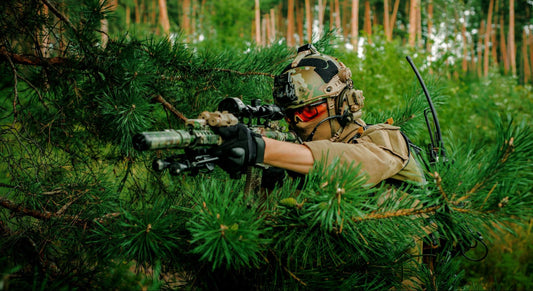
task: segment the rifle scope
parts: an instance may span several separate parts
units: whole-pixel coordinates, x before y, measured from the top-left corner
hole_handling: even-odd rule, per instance
[[[239,119],[242,120],[242,118],[261,118],[272,121],[284,119],[284,114],[279,106],[273,104],[261,105],[261,99],[256,99],[252,100],[252,105],[248,105],[244,104],[242,100],[233,97],[231,98],[226,98],[221,101],[218,106],[218,110],[222,112],[226,111],[232,114]]]

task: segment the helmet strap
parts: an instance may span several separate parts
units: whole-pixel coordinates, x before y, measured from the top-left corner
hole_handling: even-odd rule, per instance
[[[328,97],[327,100],[328,112],[328,116],[330,117],[337,116],[336,108],[335,99],[334,97]],[[330,124],[331,136],[334,136],[340,128],[342,126],[338,126],[337,123],[333,122],[337,119],[334,118],[330,118],[332,119],[329,119]]]

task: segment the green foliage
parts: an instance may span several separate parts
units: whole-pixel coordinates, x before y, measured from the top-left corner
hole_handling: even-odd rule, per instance
[[[211,16],[205,19],[206,28],[202,32],[203,40],[199,41],[196,45],[206,49],[222,51],[229,47],[233,47],[241,49],[245,49],[251,43],[250,32],[250,27],[253,22],[254,16],[254,2],[245,0],[219,0],[207,2],[208,10],[212,12]]]
[[[515,233],[501,234],[492,235],[493,240],[489,245],[489,254],[483,263],[465,261],[465,268],[468,276],[472,281],[467,283],[467,286],[483,286],[483,289],[498,290],[529,290],[533,288],[530,275],[533,267],[532,260],[532,247],[531,243],[532,235],[531,233],[532,221],[524,221],[519,225],[510,225]],[[479,255],[479,251],[475,254]]]
[[[432,63],[398,43],[387,43],[377,37],[372,45],[366,43],[364,58],[338,47],[340,42],[328,34],[315,44],[321,51],[337,56],[352,69],[356,87],[365,91],[367,99],[364,119],[372,123],[391,117],[419,144],[428,143],[422,115],[427,103],[404,56],[411,54],[422,72],[436,104],[446,140],[448,162],[432,164],[426,159],[426,186],[407,185],[395,192],[386,185],[369,189],[355,164],[351,167],[317,166],[303,181],[287,178],[284,184],[268,194],[252,192],[244,194],[244,180],[227,181],[227,175],[219,170],[194,177],[173,177],[150,170],[151,161],[180,151],[133,152],[130,136],[141,131],[180,127],[184,124],[153,99],[159,95],[188,117],[196,117],[202,110],[213,110],[224,97],[240,97],[247,103],[256,98],[271,102],[272,77],[286,65],[295,51],[281,42],[266,48],[254,47],[242,40],[253,15],[249,1],[212,1],[217,14],[211,18],[213,34],[206,34],[208,41],[194,45],[176,38],[138,37],[128,33],[112,38],[105,47],[100,43],[100,21],[105,13],[99,0],[67,1],[63,10],[71,23],[35,14],[43,5],[37,1],[3,1],[0,6],[6,12],[0,23],[5,30],[2,47],[13,54],[36,56],[31,67],[3,54],[0,65],[0,90],[5,97],[0,102],[0,203],[0,257],[3,284],[18,289],[151,289],[172,288],[171,277],[191,288],[208,289],[235,287],[263,289],[398,289],[403,280],[415,278],[415,289],[457,289],[462,284],[475,289],[457,258],[482,236],[489,239],[513,229],[507,224],[532,217],[531,180],[532,131],[528,123],[531,117],[531,86],[518,86],[517,80],[494,73],[482,80],[463,75],[457,80],[445,78],[444,61]],[[530,239],[529,228],[516,244],[517,251],[488,259],[492,266],[496,266],[502,282],[512,282],[517,289],[530,289],[529,245],[520,244]],[[55,43],[48,52],[56,63],[40,55],[35,35],[44,23],[55,38],[61,25],[63,44]],[[420,240],[439,242],[438,264],[433,273],[420,261]],[[490,279],[478,279],[480,285],[502,288]],[[476,275],[488,265],[477,264],[467,275]]]
[[[199,255],[201,261],[209,262],[213,269],[222,268],[237,270],[244,267],[246,268],[258,266],[261,261],[260,252],[264,250],[270,239],[265,235],[269,230],[265,225],[257,204],[253,202],[250,196],[246,197],[241,191],[235,189],[242,189],[243,185],[239,182],[229,181],[225,183],[215,179],[211,179],[199,185],[198,189],[192,190],[191,197],[196,202],[192,210],[193,215],[186,225],[192,236],[190,243],[192,247],[191,253]]]
[[[125,218],[112,223],[103,218],[93,232],[94,238],[89,242],[98,245],[100,250],[98,255],[102,256],[107,259],[122,259],[128,261],[135,261],[139,264],[149,266],[162,258],[169,260],[174,256],[174,251],[176,248],[183,247],[185,238],[181,236],[185,233],[180,228],[184,222],[180,215],[168,210],[169,205],[168,201],[164,200],[152,205],[144,205],[140,207],[135,207],[131,210],[124,209],[120,212]]]

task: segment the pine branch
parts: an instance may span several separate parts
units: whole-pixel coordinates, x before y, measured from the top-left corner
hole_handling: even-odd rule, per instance
[[[267,76],[273,78],[276,76],[274,75],[269,73],[257,72],[252,72],[254,71],[248,72],[241,72],[236,70],[220,68],[213,68],[212,71],[225,72],[227,72],[241,76],[255,76],[253,75],[262,76]]]
[[[154,101],[162,104],[164,108],[168,109],[171,112],[181,120],[185,122],[188,118],[180,112],[171,104],[167,101],[160,95],[158,95],[151,100],[155,100]]]
[[[34,66],[41,66],[46,67],[44,66],[65,65],[69,65],[70,63],[69,59],[62,57],[54,57],[48,58],[31,55],[23,55],[14,53],[7,51],[5,47],[0,47],[0,53],[5,59],[9,60],[13,60],[13,63]]]
[[[10,200],[4,197],[0,197],[0,206],[22,215],[28,216],[43,220],[49,220],[53,218],[59,218],[65,220],[74,222],[78,224],[84,225],[88,223],[88,221],[81,220],[78,216],[65,215],[61,213],[54,213],[47,211],[39,211],[32,209],[26,208],[20,204],[17,204]]]
[[[78,216],[66,215],[64,213],[69,206],[72,205],[75,200],[70,201],[55,213],[47,211],[40,211],[33,209],[29,209],[8,199],[4,197],[0,197],[0,206],[1,206],[18,214],[19,215],[28,216],[45,221],[53,219],[60,219],[66,222],[70,223],[74,223],[74,225],[85,228],[93,226],[96,222],[100,223],[104,223],[110,219],[120,216],[122,213],[117,212],[115,213],[109,213],[99,218],[95,218],[94,220],[87,220],[79,218]]]

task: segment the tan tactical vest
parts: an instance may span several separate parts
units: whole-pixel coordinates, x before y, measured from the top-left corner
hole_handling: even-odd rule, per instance
[[[366,126],[361,119],[357,122],[365,127],[362,127],[354,123],[347,125],[335,142],[328,140],[322,140],[307,142],[304,143],[312,152],[315,161],[324,161],[327,163],[332,163],[336,157],[340,158],[340,163],[348,165],[353,163],[361,165],[361,171],[368,175],[368,183],[375,185],[385,180],[390,179],[397,181],[403,181],[424,182],[424,177],[421,169],[411,153],[406,139],[402,134],[399,127],[394,126],[384,123]]]

